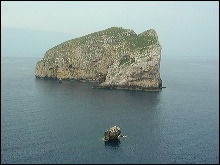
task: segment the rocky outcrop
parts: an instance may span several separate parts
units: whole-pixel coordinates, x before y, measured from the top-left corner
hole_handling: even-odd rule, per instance
[[[117,138],[119,137],[121,132],[119,127],[113,126],[115,127],[111,127],[110,130],[105,131],[104,136],[104,138],[106,141],[111,140],[119,139]]]
[[[79,80],[99,82],[98,88],[114,88],[142,90],[160,90],[162,86],[162,81],[160,77],[160,71],[161,49],[156,32],[155,30],[151,29],[139,34],[137,34],[132,30],[114,27],[108,29],[90,34],[82,37],[67,41],[54,47],[46,52],[42,60],[36,64],[35,73],[36,77],[46,78]]]

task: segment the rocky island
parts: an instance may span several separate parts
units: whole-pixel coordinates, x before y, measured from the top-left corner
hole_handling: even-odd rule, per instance
[[[112,127],[108,130],[105,131],[104,136],[104,140],[108,141],[109,140],[117,140],[120,136],[121,131],[119,127],[115,126],[113,127]]]
[[[93,33],[77,38],[64,42],[48,50],[45,54],[42,60],[37,62],[35,70],[35,76],[38,78],[46,78],[70,80],[74,80],[98,82],[99,84],[96,88],[101,88],[143,90],[149,91],[154,90],[160,90],[162,87],[162,81],[160,77],[160,72],[161,48],[156,31],[152,29],[143,32],[139,34],[137,34],[132,30],[119,27],[113,27]]]

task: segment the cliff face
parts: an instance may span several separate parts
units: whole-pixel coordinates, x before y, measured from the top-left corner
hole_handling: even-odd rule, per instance
[[[117,88],[134,89],[149,90],[160,89],[162,86],[162,82],[160,78],[160,69],[161,49],[156,32],[151,29],[137,35],[133,30],[124,29],[122,28],[113,27],[108,29],[90,34],[82,37],[67,41],[48,50],[41,61],[36,64],[35,73],[36,77],[49,78],[73,79],[76,80],[95,81],[100,82],[98,87],[103,88]]]

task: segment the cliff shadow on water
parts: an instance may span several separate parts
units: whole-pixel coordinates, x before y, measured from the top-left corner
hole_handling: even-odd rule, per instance
[[[120,139],[114,139],[116,140],[111,140],[105,141],[105,146],[108,147],[120,147],[121,141],[120,143]]]

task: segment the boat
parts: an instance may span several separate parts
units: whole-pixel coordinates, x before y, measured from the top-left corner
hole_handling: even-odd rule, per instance
[[[62,83],[62,79],[60,79],[62,78],[58,79],[58,83]]]

